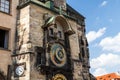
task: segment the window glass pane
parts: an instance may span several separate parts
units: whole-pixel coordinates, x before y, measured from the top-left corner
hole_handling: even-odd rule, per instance
[[[1,8],[0,6],[0,10],[1,12]]]
[[[0,1],[4,3],[5,1],[6,0],[2,0]]]
[[[1,3],[1,7],[4,7],[4,3]]]
[[[50,28],[50,35],[53,35],[54,33],[52,28]]]
[[[9,13],[9,8],[10,10],[9,4],[10,6],[10,0],[0,0],[0,11],[2,11],[8,13]]]
[[[6,48],[7,50],[8,46],[8,31],[5,31],[5,37],[4,44],[4,48]]]
[[[62,34],[61,31],[58,31],[58,34],[59,38],[62,38]]]
[[[0,47],[3,47],[4,49],[4,43],[5,35],[5,31],[4,30],[0,30]]]
[[[4,8],[2,6],[0,10],[3,11],[4,11]]]
[[[1,3],[0,1],[0,5],[1,7]]]
[[[9,13],[9,10],[7,9],[4,10],[6,11],[4,12]]]
[[[5,8],[9,9],[9,5],[5,5]]]
[[[5,4],[9,5],[9,1],[5,1]]]
[[[1,30],[0,28],[0,47],[5,48],[7,49],[8,47],[8,31],[4,30]]]

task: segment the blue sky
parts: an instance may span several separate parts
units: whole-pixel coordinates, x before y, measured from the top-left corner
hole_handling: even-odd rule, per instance
[[[90,55],[91,73],[97,76],[104,74],[113,72],[117,72],[120,71],[120,36],[120,0],[67,0],[67,3],[70,5],[81,14],[86,17],[86,35],[88,39],[89,43]]]

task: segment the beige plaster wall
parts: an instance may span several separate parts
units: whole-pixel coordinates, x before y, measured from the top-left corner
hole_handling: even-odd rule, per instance
[[[5,14],[7,13],[0,12],[0,29],[10,30],[9,31],[9,35],[8,46],[8,50],[2,49],[0,47],[0,68],[5,74],[6,76],[7,74],[7,69],[9,68],[7,68],[10,63],[11,65],[11,54],[13,50],[15,41],[14,39],[15,35],[16,20],[16,16],[17,12],[16,8],[18,4],[18,0],[11,0],[12,2],[11,3],[11,7],[10,14]]]
[[[11,7],[10,14],[7,14],[0,12],[0,28],[7,29],[9,30],[9,50],[13,50],[14,42],[14,38],[16,23],[16,19],[17,9],[16,9],[18,4],[18,0],[11,0],[12,2],[11,3]]]
[[[11,57],[10,53],[12,53],[10,51],[0,50],[0,70],[4,72],[5,75],[7,75],[8,65],[12,64],[11,63],[11,59],[10,55]]]

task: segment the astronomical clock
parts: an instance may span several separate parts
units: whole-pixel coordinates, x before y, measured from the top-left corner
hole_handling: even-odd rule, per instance
[[[47,80],[72,80],[72,67],[71,58],[70,58],[71,56],[69,43],[69,39],[68,39],[70,34],[67,32],[69,28],[69,30],[70,30],[67,23],[63,17],[64,16],[60,16],[59,14],[59,16],[52,18],[54,17],[49,18],[49,19],[46,25],[48,27],[44,28],[46,30],[45,35],[46,35],[45,40],[45,44],[44,44],[46,48],[45,51],[45,55],[46,61],[45,59],[46,65],[46,66],[42,68],[42,71],[45,71],[47,76]],[[63,22],[62,22],[58,20],[63,20]]]
[[[61,44],[57,43],[55,43],[51,46],[50,55],[50,60],[53,65],[60,68],[61,67],[65,66],[65,65],[67,61],[67,56],[66,52],[64,48]]]
[[[15,34],[14,38],[15,43],[13,44],[12,51],[13,55],[11,56],[12,61],[13,62],[9,61],[10,69],[8,66],[8,70],[10,74],[7,76],[13,78],[10,80],[90,80],[89,77],[89,67],[90,69],[89,62],[89,53],[88,47],[87,40],[85,36],[85,30],[84,17],[75,10],[70,6],[66,4],[66,0],[19,0],[19,5],[17,0],[16,5],[17,9],[15,8],[15,12],[17,10],[18,13],[16,16],[17,16],[16,21],[16,28],[15,32],[12,33]],[[1,75],[1,72],[0,74],[0,80],[2,79],[4,75]],[[8,0],[3,0],[6,1]]]

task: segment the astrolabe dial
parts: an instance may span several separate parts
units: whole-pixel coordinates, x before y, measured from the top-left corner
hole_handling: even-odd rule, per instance
[[[65,50],[62,45],[61,45],[57,43],[55,44],[53,44],[51,48],[50,54],[50,58],[53,64],[59,67],[61,67],[65,65],[66,63],[66,54]]]
[[[56,74],[53,78],[53,80],[67,80],[67,78],[62,74]]]

